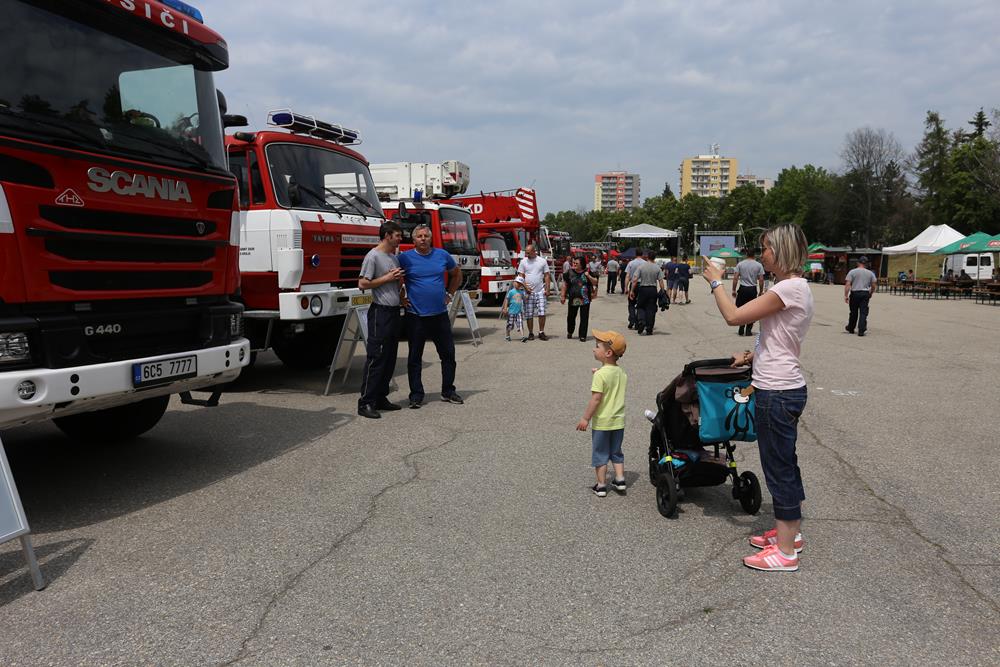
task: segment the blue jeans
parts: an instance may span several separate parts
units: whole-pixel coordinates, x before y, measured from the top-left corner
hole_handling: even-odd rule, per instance
[[[624,463],[622,448],[624,429],[608,430],[592,430],[592,467],[596,468],[607,464],[609,459],[614,463]]]
[[[801,519],[801,503],[805,498],[800,469],[797,462],[796,446],[798,421],[806,405],[808,391],[804,387],[787,390],[773,390],[755,389],[755,415],[761,464],[768,490],[772,496],[774,515],[777,520],[792,521]]]

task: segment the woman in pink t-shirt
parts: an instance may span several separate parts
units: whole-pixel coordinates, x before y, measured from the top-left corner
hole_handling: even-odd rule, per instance
[[[704,257],[702,275],[710,285],[720,311],[729,325],[746,325],[760,320],[760,332],[755,349],[733,355],[733,365],[753,364],[753,384],[755,391],[755,418],[762,469],[773,503],[776,528],[750,538],[750,544],[761,551],[742,560],[750,568],[768,571],[793,571],[798,569],[798,554],[804,546],[800,531],[802,502],[805,498],[796,452],[797,424],[807,401],[806,383],[799,361],[801,345],[813,316],[813,299],[808,283],[801,275],[808,255],[806,239],[799,225],[787,224],[769,229],[762,238],[763,251],[760,258],[764,268],[775,275],[775,286],[756,299],[737,308],[721,285],[722,271]]]

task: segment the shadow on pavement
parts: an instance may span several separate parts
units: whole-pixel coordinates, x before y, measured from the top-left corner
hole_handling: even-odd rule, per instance
[[[3,433],[4,444],[32,532],[36,534],[70,529],[105,521],[195,491],[269,461],[323,436],[355,417],[328,409],[311,411],[236,402],[208,410],[168,411],[158,427],[134,441],[117,445],[88,446],[69,440],[48,423],[14,430]]]
[[[34,550],[47,586],[59,579],[87,550],[95,541],[88,539],[72,539],[42,545],[34,544]],[[11,544],[17,548],[0,554],[0,607],[18,599],[25,595],[35,592],[32,579],[19,542],[15,540]],[[5,581],[9,575],[13,576]]]

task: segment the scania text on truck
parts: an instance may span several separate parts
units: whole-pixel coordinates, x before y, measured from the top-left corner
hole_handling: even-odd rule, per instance
[[[366,159],[347,146],[360,143],[359,132],[285,109],[269,112],[267,121],[272,130],[253,132],[242,131],[226,137],[230,167],[240,186],[242,300],[246,307],[246,331],[255,352],[272,348],[281,361],[289,367],[304,369],[326,367],[331,361],[349,306],[370,303],[372,298],[357,288],[363,256],[379,241],[379,226],[385,222]]]
[[[432,246],[442,248],[452,255],[462,272],[461,288],[468,291],[473,304],[480,303],[482,296],[480,288],[481,276],[481,259],[477,236],[468,210],[459,206],[443,203],[437,200],[464,192],[469,184],[469,167],[458,161],[447,161],[440,163],[415,163],[411,162],[371,164],[371,172],[385,215],[399,223],[403,229],[403,243],[400,250],[412,248],[411,232],[419,224],[426,224],[432,229]],[[405,217],[399,214],[405,210]]]
[[[226,169],[221,112],[212,72],[228,67],[227,47],[222,38],[203,24],[198,11],[178,1],[76,0],[72,2],[0,0],[3,23],[0,52],[4,68],[0,89],[0,428],[51,419],[67,434],[81,439],[124,440],[151,429],[164,414],[171,394],[213,386],[235,379],[249,358],[249,345],[242,335],[242,307],[230,298],[239,290],[235,181]]]

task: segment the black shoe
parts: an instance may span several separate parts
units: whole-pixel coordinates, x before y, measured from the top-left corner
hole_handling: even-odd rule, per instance
[[[536,339],[533,333],[529,333],[528,338],[529,341]]]
[[[646,335],[649,336],[653,335],[653,331],[651,329],[646,331]]]
[[[567,339],[572,339],[574,336],[572,332],[571,332],[566,335]]]
[[[866,335],[865,332],[858,332],[858,336],[860,337],[864,337]]]
[[[456,393],[452,393],[450,394],[441,396],[441,400],[444,402],[447,402],[455,404],[464,404],[464,400]]]
[[[751,330],[747,330],[744,335],[749,337],[753,336],[753,334]]]
[[[548,339],[547,335],[543,332],[540,332],[538,338],[539,340],[543,341],[547,341]]]
[[[422,400],[409,399],[409,409],[419,409],[422,405]]]
[[[638,330],[637,333],[637,335],[641,336],[645,335],[645,334],[643,330]]]
[[[854,334],[854,330],[850,328],[846,327],[845,326],[845,331],[848,333],[853,335]]]
[[[359,406],[357,411],[358,415],[367,418],[373,419],[377,419],[381,418],[381,414],[373,407],[368,405]]]
[[[587,340],[588,339],[584,336],[582,336],[578,339],[582,342],[586,342]]]
[[[618,493],[624,495],[626,492],[627,487],[626,484],[626,480],[622,479],[620,480],[614,479],[611,484],[613,489]]]
[[[591,488],[595,495],[602,498],[607,496],[607,486],[600,486],[596,484]]]
[[[628,324],[627,328],[630,330],[631,330],[635,329],[635,325],[633,324]]]
[[[387,400],[376,404],[376,409],[382,411],[396,411],[402,409],[400,405],[391,402]]]

